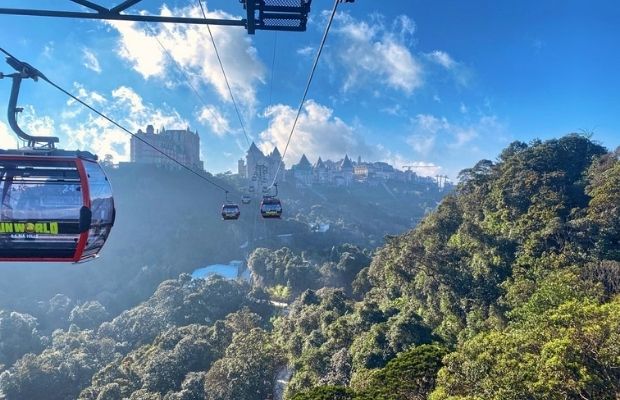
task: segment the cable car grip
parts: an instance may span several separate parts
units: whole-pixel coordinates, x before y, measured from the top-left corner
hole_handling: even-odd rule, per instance
[[[23,131],[19,126],[17,120],[17,114],[24,109],[17,106],[17,102],[21,85],[22,79],[32,79],[36,82],[40,76],[43,80],[47,79],[40,71],[28,64],[17,59],[3,50],[2,51],[8,55],[5,62],[18,72],[11,74],[2,74],[0,78],[8,77],[12,78],[12,84],[7,114],[7,118],[10,126],[17,136],[26,141],[29,148],[35,148],[38,142],[45,148],[54,149],[54,144],[59,142],[59,137],[39,136],[33,136]]]

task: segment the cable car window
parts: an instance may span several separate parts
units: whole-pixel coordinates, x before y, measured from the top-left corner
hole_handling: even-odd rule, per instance
[[[97,254],[104,244],[111,230],[114,218],[114,204],[112,194],[112,189],[107,177],[99,165],[94,162],[84,161],[83,165],[88,176],[89,188],[91,203],[92,221],[86,246],[82,258],[86,258]]]
[[[261,206],[261,213],[264,218],[280,218],[282,211],[282,206],[280,200],[276,198],[272,197],[264,197]]]
[[[81,208],[83,204],[83,196],[78,169],[75,161],[41,160],[14,161],[3,159],[0,166],[0,258],[17,259],[31,259],[72,258],[75,253],[79,236],[78,222]]]
[[[107,224],[112,223],[114,206],[112,194],[112,189],[107,177],[101,168],[97,163],[84,161],[84,166],[88,177],[93,225]]]
[[[79,212],[83,202],[79,176],[75,165],[50,165],[46,167],[39,162],[35,162],[25,167],[17,167],[9,164],[1,167],[2,183],[2,211],[0,215],[0,219],[4,220],[75,219],[79,217]]]

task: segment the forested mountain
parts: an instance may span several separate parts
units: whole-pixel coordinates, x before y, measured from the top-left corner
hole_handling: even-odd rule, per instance
[[[278,235],[289,234],[287,246],[299,250],[319,252],[338,244],[352,243],[362,246],[381,245],[384,234],[397,234],[413,226],[425,210],[435,206],[445,193],[433,185],[421,195],[401,193],[397,199],[390,197],[382,186],[369,190],[330,188],[319,195],[333,199],[327,205],[321,197],[312,196],[291,184],[285,184],[281,191],[285,208],[284,219],[280,221],[264,221],[258,214],[258,197],[250,205],[242,206],[240,221],[222,222],[220,212],[225,196],[223,191],[184,171],[132,164],[106,170],[114,189],[117,214],[115,227],[99,259],[81,265],[59,264],[3,264],[0,270],[0,308],[34,315],[39,318],[40,328],[50,333],[63,323],[50,323],[64,317],[65,323],[75,305],[89,301],[98,301],[111,313],[116,314],[148,298],[161,281],[212,263],[226,263],[233,259],[244,260],[255,247],[277,248],[284,245]],[[211,177],[219,185],[230,189],[230,198],[240,203],[241,194],[234,182]],[[407,217],[397,224],[393,223],[395,204],[408,205],[403,213]],[[382,225],[370,220],[367,209],[358,205],[372,202],[374,218],[383,220]],[[324,233],[312,231],[316,220],[328,225],[330,229]],[[342,223],[346,221],[366,221],[364,226]],[[342,207],[345,199],[350,199],[350,207]],[[49,324],[41,319],[52,313]]]
[[[318,385],[348,385],[354,391],[320,386],[297,399],[321,399],[340,393],[337,398],[366,398],[376,387],[366,385],[377,374],[400,373],[390,362],[411,356],[412,349],[422,349],[420,345],[431,340],[449,351],[436,378],[430,365],[424,382],[437,381],[430,399],[522,399],[526,398],[569,399],[589,398],[614,399],[620,395],[620,253],[620,152],[611,153],[582,136],[571,135],[546,142],[514,143],[504,150],[496,162],[484,160],[461,173],[459,188],[413,231],[394,239],[376,253],[369,268],[361,271],[353,285],[361,301],[348,305],[356,311],[340,313],[330,325],[316,324],[307,337],[321,337],[317,344],[297,346],[291,339],[286,341],[298,366],[288,389],[296,391]],[[399,393],[399,379],[389,388],[389,380],[381,380],[386,399],[423,398],[432,391],[418,384],[406,393]],[[346,372],[339,381],[325,381],[339,351],[348,351]],[[416,376],[415,365],[399,377]],[[399,331],[403,319],[413,325]],[[429,361],[421,357],[414,360],[420,363]],[[424,328],[434,336],[424,336]]]
[[[569,135],[553,141],[510,144],[495,161],[484,160],[461,173],[459,187],[413,230],[390,238],[376,251],[364,249],[365,242],[318,247],[313,243],[284,247],[277,242],[260,244],[248,257],[252,281],[229,281],[216,277],[194,280],[184,273],[205,246],[216,254],[235,231],[205,244],[203,238],[214,226],[200,226],[198,195],[188,200],[185,220],[170,203],[167,214],[150,215],[144,204],[135,204],[130,212],[143,213],[154,225],[122,227],[106,251],[125,251],[127,261],[109,266],[109,272],[121,276],[108,284],[103,276],[94,276],[89,285],[102,285],[108,293],[138,300],[142,294],[127,293],[129,276],[164,280],[146,301],[125,311],[103,296],[78,304],[66,293],[39,304],[33,313],[3,311],[0,315],[0,389],[7,399],[80,399],[87,400],[140,399],[240,399],[257,400],[281,398],[296,400],[343,399],[617,399],[620,392],[620,152],[610,152],[582,135]],[[145,235],[145,229],[154,235],[144,256],[129,247],[133,235]],[[196,247],[178,262],[160,249],[168,239],[180,248]],[[316,217],[303,213],[288,229],[308,225]],[[163,200],[179,196],[172,177]],[[189,224],[195,229],[193,237],[180,228]],[[206,205],[222,201],[204,198]],[[140,257],[154,257],[149,265]],[[1,282],[11,294],[10,283]]]

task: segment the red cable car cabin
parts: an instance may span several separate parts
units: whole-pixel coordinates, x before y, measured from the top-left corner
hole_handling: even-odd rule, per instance
[[[54,150],[38,156],[36,152],[0,151],[0,261],[27,261],[80,262],[96,257],[106,241],[114,223],[115,211],[111,186],[96,157],[90,153]]]
[[[261,202],[260,207],[260,211],[263,218],[268,219],[277,218],[277,219],[281,218],[282,212],[282,206],[281,201],[277,198],[273,196],[264,196]]]

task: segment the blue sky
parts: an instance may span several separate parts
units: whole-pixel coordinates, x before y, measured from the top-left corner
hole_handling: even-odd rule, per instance
[[[417,169],[422,174],[442,173],[452,177],[481,158],[494,159],[510,141],[554,138],[570,132],[594,132],[593,138],[611,149],[620,145],[620,76],[619,5],[612,1],[507,1],[443,2],[358,0],[352,4],[341,4],[286,160],[289,165],[305,152],[312,163],[319,157],[337,159],[346,155],[367,160],[385,160],[396,165],[431,164],[436,167]],[[152,122],[156,128],[189,128],[200,132],[206,168],[214,173],[234,168],[247,147],[205,27],[177,25],[155,25],[1,15],[0,20],[0,45],[134,131]],[[251,37],[243,28],[212,26],[213,32],[250,138],[263,149],[283,148],[333,1],[314,0],[307,32],[297,33],[259,31]],[[127,135],[76,105],[45,83],[25,83],[20,103],[26,107],[22,121],[33,133],[59,135],[65,148],[80,148],[126,160],[129,152]],[[196,1],[150,1],[135,6],[132,11],[200,16]],[[206,3],[210,18],[242,16],[238,1],[213,0]],[[68,1],[8,0],[2,7],[80,8]],[[14,146],[15,141],[9,133],[4,119],[0,119],[0,147]],[[0,80],[0,109],[5,110],[11,82]],[[157,38],[177,61],[171,61],[157,42]],[[110,7],[121,1],[99,1]],[[5,64],[0,71],[11,72]],[[198,95],[189,87],[188,78]]]

